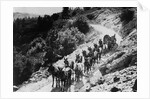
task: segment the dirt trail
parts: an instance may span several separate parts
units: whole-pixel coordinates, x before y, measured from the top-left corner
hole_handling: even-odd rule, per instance
[[[117,44],[119,45],[122,39],[116,32],[112,30],[100,25],[90,24],[98,33],[99,31],[99,33],[96,38],[93,42],[85,43],[83,47],[82,45],[82,48],[79,48],[71,54],[69,56],[68,54],[68,59],[71,60],[75,60],[76,57],[74,56],[78,53],[79,53],[83,52],[80,50],[86,50],[87,48],[87,46],[92,46],[92,44],[98,42],[98,41],[101,37],[101,40],[105,34],[106,36],[106,34],[112,36],[115,34],[116,34]],[[32,91],[36,91],[49,92],[53,90],[52,85],[52,77],[50,77],[52,76],[48,77],[48,79],[44,79],[35,83],[30,83],[26,85],[21,87],[18,91],[27,91],[25,92]],[[59,60],[61,61],[56,62],[56,66],[58,64],[60,67],[60,63],[63,67],[63,60]],[[82,81],[81,85],[85,84],[87,79],[85,77]],[[70,89],[72,90],[71,91],[75,90],[73,88],[76,87],[80,86],[80,84],[76,85],[78,86],[71,85],[71,87],[74,87]],[[56,91],[59,91],[59,89],[56,89]],[[94,69],[93,72],[95,71]]]
[[[103,33],[100,35],[100,38],[102,38],[106,35],[113,36],[115,34],[116,34],[116,38],[117,40],[116,42],[119,46],[121,41],[122,41],[122,38],[119,34],[118,36],[118,32],[117,34],[114,30],[110,29],[98,24],[91,24],[92,27],[99,32]]]

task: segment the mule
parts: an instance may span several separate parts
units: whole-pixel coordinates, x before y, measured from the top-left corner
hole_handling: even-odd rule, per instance
[[[108,50],[111,50],[114,46],[116,44],[116,40],[115,33],[114,35],[110,37],[109,35],[105,35],[103,39],[103,44],[107,44],[108,48]]]
[[[77,53],[75,62],[80,63],[82,62],[82,55],[81,57],[79,53],[78,55]]]
[[[71,85],[71,79],[72,69],[70,67],[66,67],[61,70],[64,72],[64,80],[65,78],[64,86],[68,87],[69,86]]]
[[[75,65],[74,61],[71,61],[70,67],[73,71],[74,67],[74,63]]]
[[[108,50],[108,45],[107,44],[103,44],[102,53],[102,54],[106,54],[106,53]]]
[[[98,63],[98,51],[95,50],[93,54],[93,58],[92,56],[93,61],[92,62],[93,64]]]
[[[103,43],[101,39],[99,41],[99,47],[101,47],[102,49]]]
[[[115,33],[111,38],[111,47],[112,49],[115,45],[116,43],[116,39],[115,35],[116,37]]]
[[[92,49],[90,49],[88,55],[86,56],[88,56],[90,61],[90,65],[93,66],[93,57],[94,53]]]
[[[102,52],[102,47],[99,47],[98,50],[98,61],[100,61]]]
[[[68,58],[64,58],[64,62],[65,66],[69,66],[69,63]]]
[[[52,87],[54,87],[54,84],[56,80],[56,87],[59,86],[59,82],[60,84],[59,79],[59,69],[55,67],[51,64],[49,66],[48,72],[52,74]]]
[[[86,72],[88,74],[91,69],[91,65],[90,61],[91,63],[91,58],[89,57],[85,57],[84,68],[85,66],[84,73]]]
[[[76,82],[80,81],[81,78],[82,80],[83,72],[83,64],[81,63],[77,63],[75,69],[75,81],[78,81]]]

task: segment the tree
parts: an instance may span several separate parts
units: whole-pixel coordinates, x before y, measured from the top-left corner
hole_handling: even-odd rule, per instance
[[[76,7],[72,12],[72,16],[77,16],[75,15],[82,14],[83,13],[83,9],[79,8],[81,7]]]
[[[79,31],[85,34],[88,32],[89,32],[90,28],[87,22],[87,18],[82,16],[81,17],[77,17],[79,18],[73,23],[73,26],[77,27]]]
[[[51,17],[53,20],[54,21],[55,21],[59,19],[59,14],[58,13],[54,13]]]
[[[84,11],[90,10],[92,8],[90,7],[83,7]]]
[[[68,19],[69,17],[69,7],[63,7],[62,15],[62,19]]]

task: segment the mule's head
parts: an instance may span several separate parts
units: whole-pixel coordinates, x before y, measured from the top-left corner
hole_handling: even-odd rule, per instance
[[[116,34],[114,34],[111,38],[111,42],[114,43],[116,43]]]
[[[86,51],[84,49],[82,52],[83,56],[86,56]]]
[[[69,65],[68,59],[66,58],[64,58],[64,61],[65,65]]]
[[[87,50],[92,51],[92,48],[90,47],[87,48],[89,49]]]
[[[94,44],[94,48],[97,48],[97,44]]]

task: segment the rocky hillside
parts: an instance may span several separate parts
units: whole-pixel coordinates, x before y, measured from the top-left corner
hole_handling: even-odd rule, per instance
[[[84,49],[87,53],[88,51],[88,47],[94,48],[94,44],[98,44],[98,42],[101,38],[102,41],[105,35],[113,36],[114,34],[116,37],[116,45],[110,50],[106,52],[108,53],[102,53],[101,59],[97,62],[95,62],[91,69],[91,70],[88,74],[84,74],[80,81],[72,81],[71,85],[69,87],[65,88],[67,92],[122,92],[136,92],[137,90],[137,42],[136,13],[136,9],[134,8],[130,8],[123,10],[111,8],[101,8],[103,9],[98,9],[88,13],[82,14],[82,16],[89,16],[87,15],[93,16],[91,20],[88,20],[88,24],[92,29],[89,34],[87,34],[85,39],[86,42],[78,46],[77,47],[72,53],[59,60],[52,65],[56,68],[64,68],[65,64],[63,59],[67,58],[69,63],[74,62],[75,62],[76,58],[76,55],[80,55],[83,56],[82,52]],[[27,92],[31,91],[33,92],[37,91],[48,92],[58,92],[62,91],[62,87],[52,87],[52,77],[51,73],[48,72],[48,67],[41,67],[39,70],[32,74],[30,78],[22,84],[18,86],[17,91],[18,92],[23,92],[23,91]],[[128,15],[133,18],[127,18]],[[133,15],[132,14],[131,16],[132,12],[134,12]],[[84,60],[81,62],[84,63]]]

